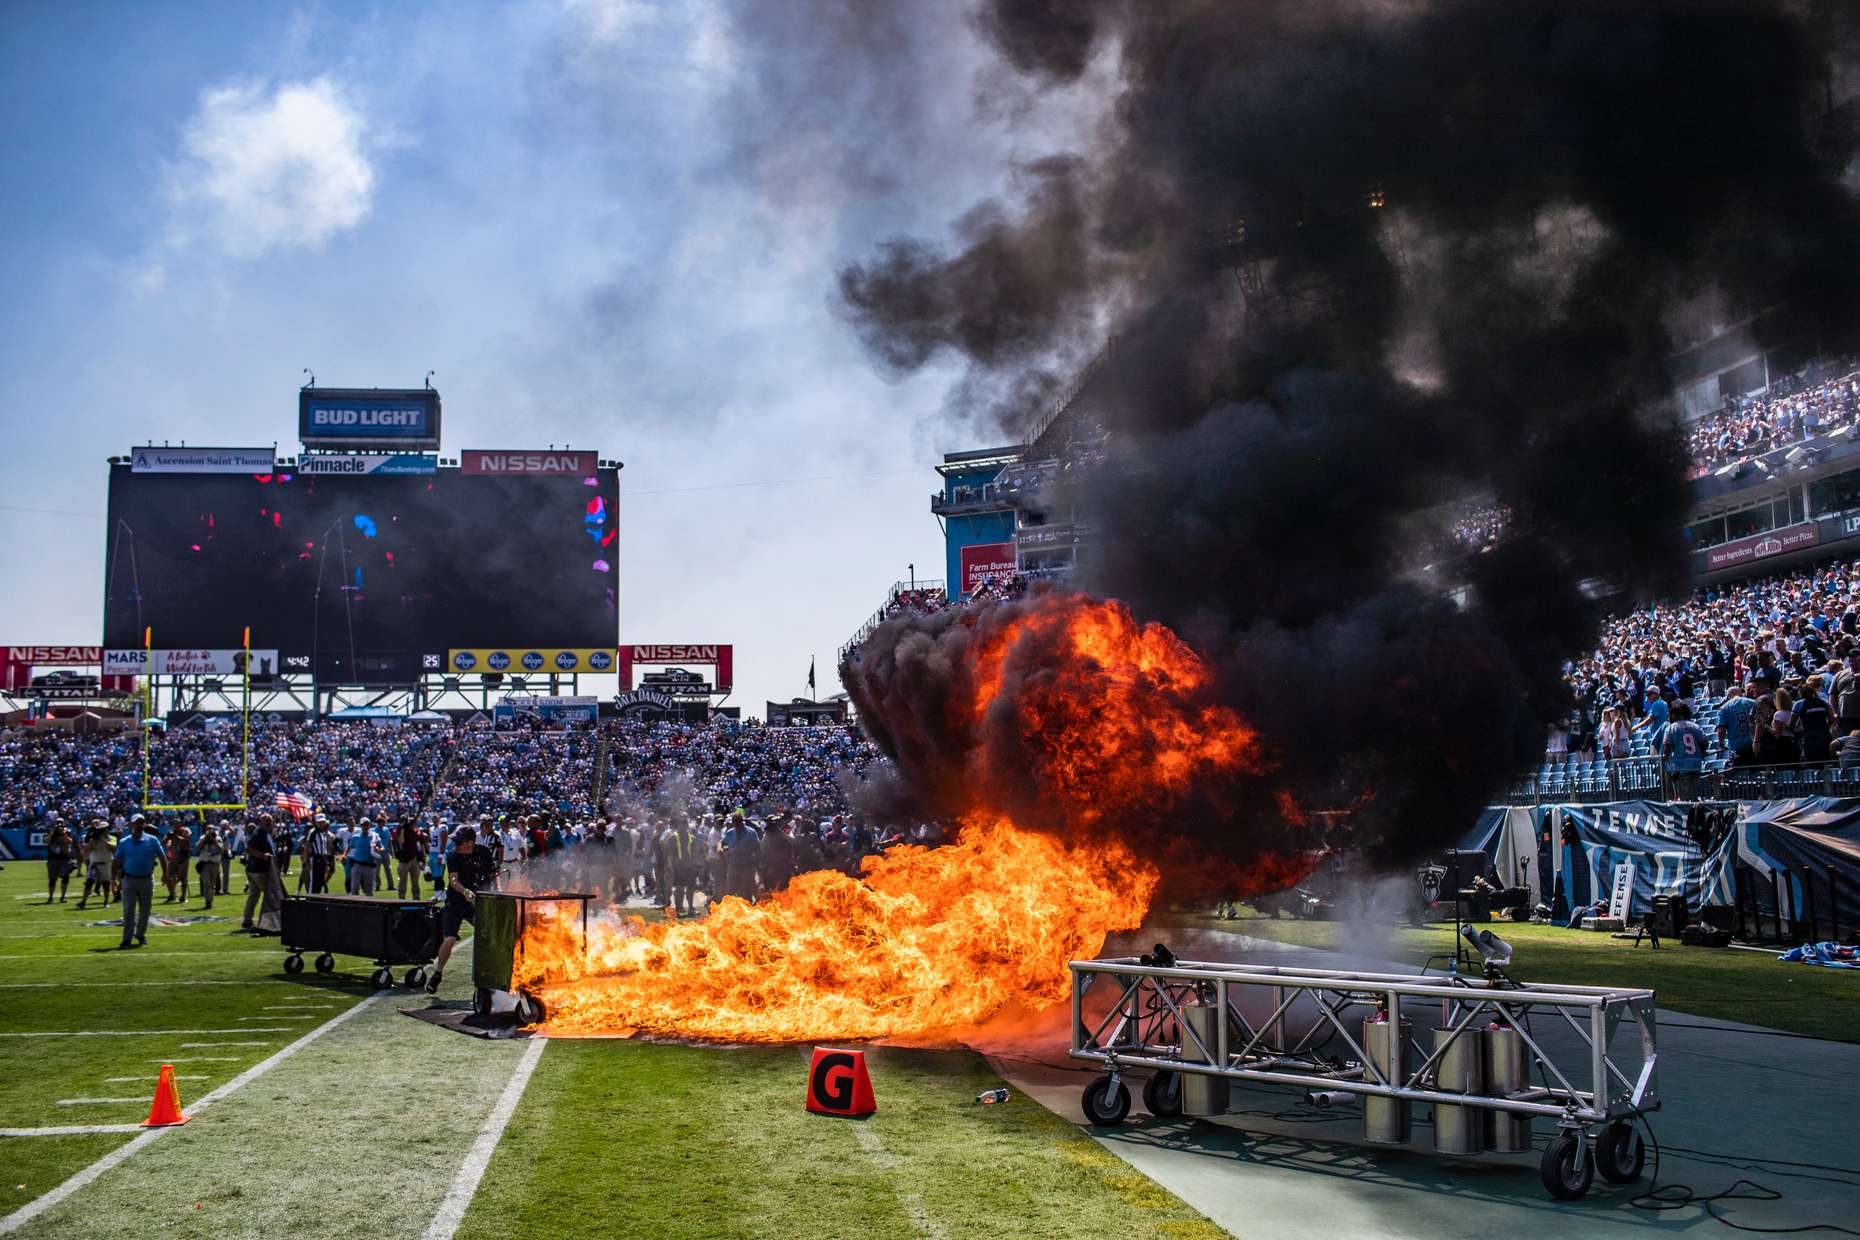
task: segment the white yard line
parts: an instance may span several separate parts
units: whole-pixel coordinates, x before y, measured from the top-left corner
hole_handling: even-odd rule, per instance
[[[276,978],[258,979],[162,981],[76,981],[0,983],[0,990],[23,989],[62,989],[79,988],[162,987],[167,988],[204,986],[291,985],[300,985],[294,979]]]
[[[164,1057],[147,1060],[147,1062],[158,1064],[200,1063],[201,1062],[239,1062],[242,1057],[238,1056],[219,1056],[203,1057]],[[261,1047],[270,1043],[255,1043]]]
[[[209,1034],[247,1034],[259,1032],[297,1032],[288,1025],[255,1028],[199,1029],[44,1031],[16,1032],[0,1032],[0,1038],[94,1037],[102,1036],[122,1037],[129,1036],[196,1035]]]
[[[0,1219],[0,1234],[12,1233],[83,1188],[171,1129],[157,1128],[148,1130],[75,1174],[55,1188]],[[371,1006],[382,994],[366,999],[338,1014],[193,1103],[191,1111],[196,1114],[240,1089],[318,1038]]]
[[[148,1074],[121,1076],[105,1078],[105,1083],[121,1083],[143,1081],[154,1081],[159,1079],[159,1073],[149,1073]],[[206,1075],[194,1075],[176,1074],[174,1079],[178,1081],[201,1081],[209,1079]],[[161,1060],[162,1063],[179,1062],[174,1060]]]
[[[463,1219],[480,1181],[547,1043],[547,1038],[534,1038],[530,1042],[505,1090],[482,1126],[449,1190],[424,1234],[424,1240],[451,1240]]]
[[[265,1047],[271,1045],[271,1041],[214,1041],[212,1042],[184,1042],[180,1044],[180,1048],[187,1049],[233,1047]],[[231,1031],[233,1032],[256,1032],[249,1031]]]
[[[77,1098],[57,1100],[54,1105],[62,1106],[139,1104],[149,1100],[139,1095],[125,1098]]]
[[[74,956],[46,956],[42,953],[35,956],[0,956],[0,959],[54,959],[63,965],[75,959],[147,959],[154,956],[259,956],[260,952],[266,956],[278,951],[276,947],[266,953],[263,948],[219,948],[218,952],[148,952],[142,948],[133,948],[127,952],[112,947],[106,952],[79,952]],[[98,946],[104,946],[103,939],[108,939],[108,935],[101,935]]]
[[[891,1186],[901,1205],[911,1220],[916,1234],[939,1240],[948,1236],[947,1230],[937,1218],[929,1212],[921,1196],[913,1190],[902,1186],[894,1181]],[[898,1169],[898,1160],[886,1150],[878,1134],[866,1122],[853,1121],[855,1141],[881,1171],[890,1172]]]
[[[138,1124],[103,1124],[97,1125],[48,1126],[20,1128],[0,1128],[0,1138],[19,1137],[89,1135],[134,1133],[147,1131]]]
[[[314,1019],[310,1014],[294,1016],[278,1016],[234,1018],[240,1023],[284,1020],[293,1021]]]

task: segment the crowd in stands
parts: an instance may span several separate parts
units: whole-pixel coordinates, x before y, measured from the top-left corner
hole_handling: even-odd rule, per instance
[[[1689,451],[1695,478],[1728,464],[1860,422],[1860,374],[1851,363],[1819,362],[1797,375],[1776,381],[1761,394],[1731,398],[1722,409],[1693,423],[1689,432]]]
[[[386,860],[399,825],[412,824],[423,850],[438,854],[459,824],[508,840],[512,860],[586,842],[648,848],[674,823],[687,820],[707,838],[737,821],[763,839],[773,821],[787,838],[800,831],[828,864],[845,864],[881,845],[883,835],[856,815],[847,794],[880,755],[854,728],[832,726],[773,728],[719,718],[704,724],[632,719],[607,720],[594,727],[495,729],[483,723],[419,727],[331,721],[266,722],[253,725],[247,810],[147,811],[158,837],[198,841],[211,825],[232,856],[261,811],[272,815],[289,852],[318,848],[312,837],[327,824],[331,861],[350,861],[349,841],[359,832],[379,836],[377,850]],[[236,804],[240,798],[240,727],[182,728],[150,737],[146,799],[143,753],[131,737],[0,729],[0,827],[48,830],[61,821],[85,847],[100,826],[112,838],[121,836],[137,813],[160,804]],[[303,799],[295,814],[281,804],[281,794]],[[649,871],[634,866],[638,887],[651,886]]]
[[[1573,755],[1625,758],[1642,749],[1659,755],[1666,746],[1666,730],[1680,704],[1712,725],[1703,730],[1704,756],[1740,766],[1810,762],[1860,763],[1860,744],[1846,741],[1860,726],[1860,560],[1841,559],[1782,574],[1700,589],[1683,603],[1637,610],[1609,621],[1596,652],[1567,666],[1566,676],[1576,698],[1576,711],[1568,726],[1552,733],[1546,757]]]

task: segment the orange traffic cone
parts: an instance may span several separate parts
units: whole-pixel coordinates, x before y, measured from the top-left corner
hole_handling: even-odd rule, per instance
[[[189,1117],[182,1113],[178,1090],[172,1065],[164,1063],[161,1068],[148,1117],[140,1126],[147,1127],[177,1126],[188,1122]]]

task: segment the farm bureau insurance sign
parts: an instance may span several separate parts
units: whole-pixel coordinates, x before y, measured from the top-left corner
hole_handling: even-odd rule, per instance
[[[1763,559],[1788,551],[1816,545],[1820,539],[1817,523],[1810,522],[1779,529],[1741,539],[1708,549],[1706,567],[1708,571]]]
[[[981,586],[986,579],[1013,574],[1017,568],[1015,543],[1010,542],[965,545],[960,550],[961,590],[964,594],[971,594]]]

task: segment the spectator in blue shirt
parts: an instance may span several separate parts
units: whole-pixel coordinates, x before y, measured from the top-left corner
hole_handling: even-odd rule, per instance
[[[1707,737],[1693,720],[1690,705],[1682,701],[1671,706],[1671,717],[1661,741],[1663,766],[1671,785],[1671,795],[1679,800],[1696,799],[1698,778],[1707,749]]]
[[[1760,688],[1756,683],[1745,685],[1745,695],[1728,697],[1718,709],[1719,735],[1734,767],[1748,767],[1755,763],[1754,747],[1756,703],[1754,699]]]
[[[163,846],[148,829],[144,816],[138,813],[132,816],[129,834],[118,843],[112,867],[121,888],[122,934],[121,949],[146,945],[146,931],[152,900],[153,874],[164,858]]]

